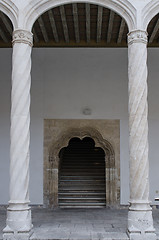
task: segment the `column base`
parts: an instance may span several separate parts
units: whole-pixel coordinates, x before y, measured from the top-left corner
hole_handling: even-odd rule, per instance
[[[128,233],[130,240],[156,240],[156,235],[155,230],[153,226],[152,209],[149,202],[141,201],[131,201],[130,204],[128,215]]]
[[[4,233],[3,236],[3,240],[29,240],[33,232],[32,231],[28,232],[22,232],[24,233],[20,232],[14,233],[16,232],[12,233],[14,232],[10,233]]]
[[[31,210],[29,206],[28,208],[28,203],[22,203],[10,202],[7,211],[7,215],[6,226],[3,230],[3,239],[6,240],[27,240],[29,239],[33,232],[32,230],[33,226],[31,220]]]

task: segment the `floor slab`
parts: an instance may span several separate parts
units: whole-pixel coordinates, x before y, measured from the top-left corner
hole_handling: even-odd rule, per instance
[[[34,227],[34,232],[32,236],[31,235],[31,240],[101,240],[128,240],[128,237],[126,233],[127,223],[127,209],[59,209],[53,210],[45,209],[41,207],[32,207],[32,219]],[[5,226],[6,214],[6,208],[0,208],[0,239],[2,239],[2,231]],[[159,209],[153,209],[154,224],[158,238],[159,240]]]

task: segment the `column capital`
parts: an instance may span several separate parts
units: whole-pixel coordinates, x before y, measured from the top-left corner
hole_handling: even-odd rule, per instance
[[[33,34],[29,31],[21,29],[18,29],[14,31],[13,34],[13,38],[12,43],[14,46],[14,43],[22,43],[27,44],[31,46],[33,46]]]
[[[130,45],[134,43],[143,43],[147,44],[148,40],[148,33],[146,31],[142,30],[134,30],[130,32],[129,32],[127,36],[128,36],[128,45]]]

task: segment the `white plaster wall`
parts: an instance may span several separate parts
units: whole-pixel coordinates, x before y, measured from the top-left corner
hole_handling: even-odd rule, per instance
[[[43,118],[84,119],[120,119],[120,123],[121,129],[120,133],[121,143],[121,204],[127,204],[129,196],[128,146],[128,100],[127,87],[128,83],[127,76],[127,49],[50,49],[33,49],[32,60],[33,58],[32,77],[31,102],[31,144],[30,181],[30,199],[33,204],[40,204],[43,200]],[[10,122],[9,118],[10,112],[10,86],[11,64],[11,49],[0,49],[0,123],[0,160],[1,164],[0,173],[0,204],[6,204],[8,200],[9,172],[9,128]],[[152,201],[159,190],[159,176],[158,172],[159,164],[158,157],[159,149],[158,145],[159,139],[159,96],[158,92],[159,88],[159,82],[158,77],[159,73],[159,69],[157,64],[159,55],[159,49],[149,49],[149,117],[150,167],[151,197]],[[87,107],[92,108],[92,114],[88,116],[82,114],[82,108]]]
[[[149,151],[150,171],[150,200],[153,201],[155,197],[159,197],[159,69],[158,65],[159,57],[159,49],[149,49],[148,52],[148,56],[149,76],[148,80],[149,92],[148,98],[149,108]],[[155,204],[159,204],[159,203],[156,202]]]
[[[10,156],[9,150],[10,140],[9,136],[10,132],[9,125],[10,127],[10,96],[11,76],[11,54],[12,50],[10,49],[0,49],[0,204],[7,204],[7,203],[9,199],[9,154]]]

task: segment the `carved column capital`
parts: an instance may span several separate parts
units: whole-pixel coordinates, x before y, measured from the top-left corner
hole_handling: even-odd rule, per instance
[[[30,32],[26,30],[18,29],[14,31],[13,34],[13,38],[12,43],[14,46],[14,43],[23,43],[27,44],[31,46],[33,46],[33,34]]]
[[[134,30],[128,33],[128,45],[135,43],[143,43],[147,44],[148,40],[148,33],[146,31],[142,30]]]

